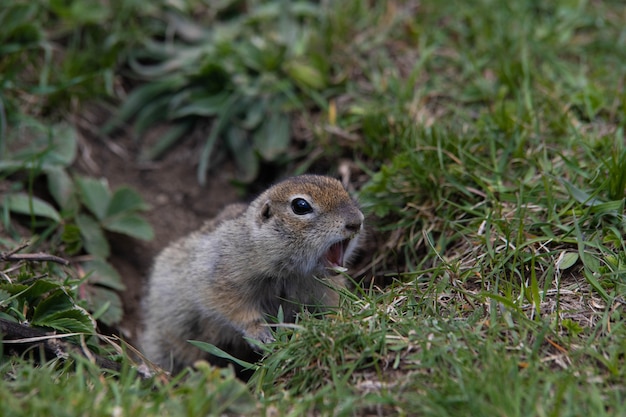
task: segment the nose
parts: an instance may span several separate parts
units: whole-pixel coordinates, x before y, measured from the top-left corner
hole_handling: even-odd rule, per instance
[[[346,224],[345,227],[349,232],[354,233],[358,232],[361,228],[362,222],[358,221],[360,222],[351,222]]]
[[[345,225],[345,229],[351,233],[355,233],[360,231],[362,227],[364,216],[359,210],[358,215],[354,216],[346,221]]]

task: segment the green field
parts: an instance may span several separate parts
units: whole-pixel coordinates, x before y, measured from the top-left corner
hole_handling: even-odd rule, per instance
[[[34,249],[65,257],[89,256],[88,264],[18,263],[0,258],[0,317],[66,333],[85,350],[119,361],[121,371],[105,371],[77,352],[66,359],[36,361],[38,353],[21,358],[9,355],[12,344],[0,345],[0,408],[3,415],[105,416],[292,415],[541,416],[626,416],[626,135],[626,7],[618,0],[524,0],[333,2],[159,0],[147,6],[138,0],[18,1],[0,6],[0,252],[8,252],[29,238]],[[174,378],[161,374],[141,379],[129,352],[96,336],[92,316],[115,327],[120,320],[120,277],[109,270],[109,231],[145,240],[153,236],[141,198],[132,188],[110,189],[98,179],[77,175],[76,119],[83,109],[95,102],[110,110],[110,117],[92,128],[106,142],[123,126],[130,126],[143,161],[161,158],[209,121],[211,128],[197,155],[197,181],[203,183],[219,161],[233,161],[241,191],[255,184],[268,164],[288,175],[326,167],[335,176],[340,160],[349,162],[372,240],[354,277],[363,280],[343,296],[340,308],[324,317],[303,316],[296,326],[280,329],[251,380],[245,385],[227,371],[203,365]],[[99,270],[98,296],[85,301],[80,294],[87,280],[75,268]],[[152,142],[141,139],[155,123],[166,123],[162,135]]]

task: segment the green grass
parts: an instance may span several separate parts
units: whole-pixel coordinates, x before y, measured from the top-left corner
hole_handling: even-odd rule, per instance
[[[521,311],[500,306],[488,298],[469,294],[473,308],[463,309],[469,303],[447,286],[432,282],[399,285],[386,291],[385,295],[367,296],[343,306],[342,313],[330,320],[316,322],[287,341],[265,364],[266,373],[257,374],[259,388],[266,394],[273,393],[280,404],[284,394],[275,385],[274,367],[288,371],[282,375],[280,389],[288,388],[292,394],[305,397],[298,406],[309,411],[315,407],[324,414],[341,414],[342,409],[365,411],[381,406],[383,410],[422,415],[578,415],[588,412],[592,415],[610,415],[619,411],[625,391],[619,389],[624,373],[614,367],[603,380],[593,378],[603,366],[598,355],[610,355],[612,360],[620,360],[604,346],[584,342],[575,349],[569,349],[571,339],[560,336],[545,322],[529,320]],[[625,330],[622,325],[613,329],[609,340],[619,344]],[[555,348],[556,344],[567,347],[563,352]]]
[[[0,365],[3,376],[0,397],[5,415],[44,415],[67,416],[85,415],[98,416],[123,415],[152,415],[175,416],[220,415],[224,413],[241,414],[256,410],[254,399],[244,384],[234,378],[231,372],[212,369],[205,367],[189,376],[184,385],[179,384],[179,379],[171,381],[160,379],[143,381],[134,370],[128,368],[115,375],[107,375],[80,357],[75,366],[63,365],[53,361],[37,367],[26,361],[14,361]]]
[[[114,378],[81,361],[75,369],[51,363],[38,366],[3,358],[0,398],[17,416],[37,412],[39,397],[66,415],[109,415],[118,409],[138,415],[216,414],[232,404],[244,404],[252,414],[305,415],[363,415],[367,414],[453,416],[538,416],[621,415],[626,397],[626,317],[626,222],[623,211],[626,194],[626,147],[623,128],[626,121],[626,14],[620,1],[473,1],[377,2],[375,7],[356,0],[331,5],[311,25],[317,25],[333,87],[316,98],[321,112],[307,115],[307,123],[328,158],[338,151],[356,161],[368,176],[358,196],[380,243],[366,272],[370,287],[345,294],[340,309],[323,318],[303,316],[298,329],[283,329],[246,389],[229,374],[203,368],[171,382],[159,376],[143,382],[128,368]],[[71,408],[56,399],[70,396],[75,399]],[[85,408],[95,397],[96,407]]]

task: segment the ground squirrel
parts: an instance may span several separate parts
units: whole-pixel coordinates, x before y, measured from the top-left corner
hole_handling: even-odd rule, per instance
[[[247,206],[242,204],[227,206],[222,213],[199,230],[173,243],[158,255],[151,275],[144,313],[145,328],[141,343],[147,358],[165,368],[176,372],[200,359],[214,359],[186,341],[191,340],[207,341],[236,356],[248,358],[253,346],[245,338],[265,343],[272,340],[272,334],[265,321],[277,316],[281,306],[286,321],[292,321],[303,306],[332,306],[338,304],[338,295],[333,287],[344,287],[343,279],[337,272],[345,271],[344,264],[354,252],[362,234],[364,215],[338,180],[326,176],[302,175],[285,180],[269,188]]]

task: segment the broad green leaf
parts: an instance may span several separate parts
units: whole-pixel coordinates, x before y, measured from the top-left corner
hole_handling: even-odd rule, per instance
[[[574,252],[562,252],[557,261],[556,265],[557,269],[561,270],[565,270],[571,267],[577,262],[579,258],[578,253]]]
[[[83,247],[83,240],[81,236],[80,229],[77,224],[71,223],[65,223],[63,229],[61,237],[62,242],[65,244],[65,252],[69,255],[74,255],[78,253]]]
[[[77,307],[75,307],[70,309],[64,310],[42,317],[37,320],[33,320],[32,324],[36,326],[49,327],[63,332],[70,333],[76,332],[81,333],[93,333],[95,330],[95,323],[89,314],[84,309]]]
[[[144,135],[148,129],[158,124],[171,120],[169,116],[169,103],[172,97],[166,94],[165,96],[156,98],[150,102],[146,103],[137,114],[133,126],[135,132],[140,138]]]
[[[246,132],[234,126],[233,126],[226,132],[226,142],[235,160],[240,175],[238,176],[241,181],[245,183],[249,183],[257,177],[259,169],[259,159],[256,154],[250,141],[247,137]]]
[[[10,284],[2,285],[2,289],[6,291],[14,296],[19,295],[20,298],[30,303],[34,301],[43,294],[59,288],[60,284],[51,282],[45,279],[41,279],[28,286],[21,284]]]
[[[119,274],[111,264],[101,259],[98,259],[90,261],[84,263],[84,269],[90,274],[88,280],[89,284],[96,284],[108,287],[116,290],[123,291],[125,287]]]
[[[284,64],[283,68],[296,83],[306,88],[310,88],[316,90],[321,90],[325,88],[326,82],[324,76],[319,70],[308,63],[294,60]]]
[[[75,313],[75,310],[71,310],[66,314],[56,317],[47,319],[45,322],[39,323],[33,323],[34,325],[52,328],[63,333],[86,333],[88,334],[93,333],[94,329],[90,324],[86,317]],[[72,314],[77,316],[76,318],[72,317],[66,317]]]
[[[233,45],[234,50],[236,55],[240,57],[245,66],[255,72],[261,73],[265,71],[273,71],[272,62],[276,62],[280,52],[279,48],[273,49],[268,48],[268,44],[259,40],[258,42],[248,43],[238,43]]]
[[[255,129],[261,124],[266,113],[267,103],[267,99],[259,99],[252,103],[247,107],[247,111],[246,116],[241,125],[246,129],[250,130]]]
[[[591,253],[585,252],[583,253],[579,253],[579,256],[583,263],[586,269],[593,273],[597,273],[601,272],[601,263],[598,257]]]
[[[171,113],[171,118],[179,118],[192,115],[195,116],[205,116],[205,117],[218,115],[229,98],[229,94],[224,92],[201,99],[196,98],[189,104],[181,107],[175,110]]]
[[[268,118],[254,134],[253,138],[255,147],[266,161],[273,161],[287,150],[290,140],[290,119],[288,115],[276,112],[271,114]]]
[[[199,161],[198,172],[198,180],[201,185],[206,184],[206,176],[209,169],[209,164],[214,147],[217,140],[230,123],[233,116],[237,111],[240,98],[238,94],[231,94],[226,102],[217,118],[214,122],[210,133],[202,149]]]
[[[77,177],[76,182],[78,189],[80,198],[84,205],[100,220],[104,219],[106,216],[107,209],[110,203],[111,195],[107,182],[104,179],[100,180],[88,177]]]
[[[213,49],[213,45],[206,43],[200,46],[196,45],[188,46],[182,43],[178,43],[165,45],[160,42],[149,42],[145,42],[146,48],[140,57],[131,56],[128,63],[134,72],[145,78],[152,80],[163,80],[158,83],[163,83],[169,86],[167,93],[178,91],[188,85],[189,80],[186,76],[190,69],[198,66],[201,58],[206,55],[207,51]],[[147,57],[158,63],[143,64],[141,61],[145,62]],[[149,85],[157,83],[152,81]]]
[[[133,189],[127,186],[123,186],[117,189],[116,189],[111,199],[106,212],[106,218],[112,217],[121,213],[147,209],[148,207],[144,202],[139,193]]]
[[[31,196],[25,193],[7,194],[0,202],[3,206],[7,207],[10,211],[22,214],[31,215],[48,218],[58,223],[61,223],[61,217],[57,210],[48,203],[42,200],[37,197]]]
[[[76,205],[76,201],[74,197],[74,184],[71,178],[63,168],[59,167],[49,167],[45,169],[48,183],[48,189],[58,205],[63,209],[70,210],[77,208]]]
[[[70,2],[71,5],[69,9],[71,13],[68,17],[77,24],[84,25],[88,24],[101,25],[105,24],[115,9],[110,7],[104,3],[98,2],[90,2],[83,1],[79,2]]]
[[[89,296],[88,303],[90,310],[94,311],[99,310],[106,305],[106,309],[102,311],[98,311],[98,315],[97,319],[108,325],[113,325],[120,322],[123,316],[123,311],[122,302],[119,296],[116,292],[106,288],[96,286],[89,289]]]
[[[36,305],[33,315],[31,319],[33,323],[43,320],[47,317],[56,313],[74,308],[74,303],[68,294],[64,290],[59,287],[58,289],[49,295],[43,300]]]
[[[286,3],[274,2],[264,2],[259,4],[248,12],[248,19],[252,20],[252,19],[261,21],[268,20],[273,20],[279,17],[281,10],[281,5],[284,5]]]
[[[24,162],[20,161],[14,161],[2,160],[4,161],[0,161],[0,172],[2,172],[13,173],[22,169],[28,169],[28,165]]]
[[[25,141],[25,146],[13,153],[11,157],[14,162],[21,162],[21,169],[43,169],[53,166],[60,166],[65,167],[71,165],[76,157],[77,147],[77,134],[73,127],[67,124],[62,123],[52,126],[47,126],[36,124],[33,130],[26,136],[32,136],[32,140]]]
[[[119,126],[129,120],[147,104],[151,102],[157,97],[170,91],[176,91],[184,83],[184,79],[170,79],[172,78],[157,82],[152,82],[134,89],[132,93],[127,97],[119,111],[103,126],[101,130],[103,134],[109,134]]]
[[[63,166],[67,167],[73,163],[76,157],[77,149],[77,134],[75,128],[68,124],[58,124],[51,130],[52,142],[49,152],[45,156],[44,161],[50,164]]]
[[[3,31],[0,35],[2,40],[5,41],[4,37],[9,38],[13,31],[14,31],[34,20],[39,6],[35,3],[19,3],[15,2],[11,7],[6,7],[0,15],[0,24],[2,24]]]
[[[142,217],[136,214],[125,214],[106,219],[103,223],[103,227],[107,230],[127,235],[136,238],[144,240],[151,240],[154,236],[154,232],[150,224]]]
[[[89,215],[83,214],[79,214],[76,218],[76,222],[80,230],[81,236],[83,237],[84,245],[87,252],[98,257],[105,259],[110,255],[110,248],[107,240],[99,223]]]
[[[603,203],[601,200],[580,189],[570,182],[562,178],[558,180],[565,186],[572,197],[580,203],[589,206],[595,206]]]

